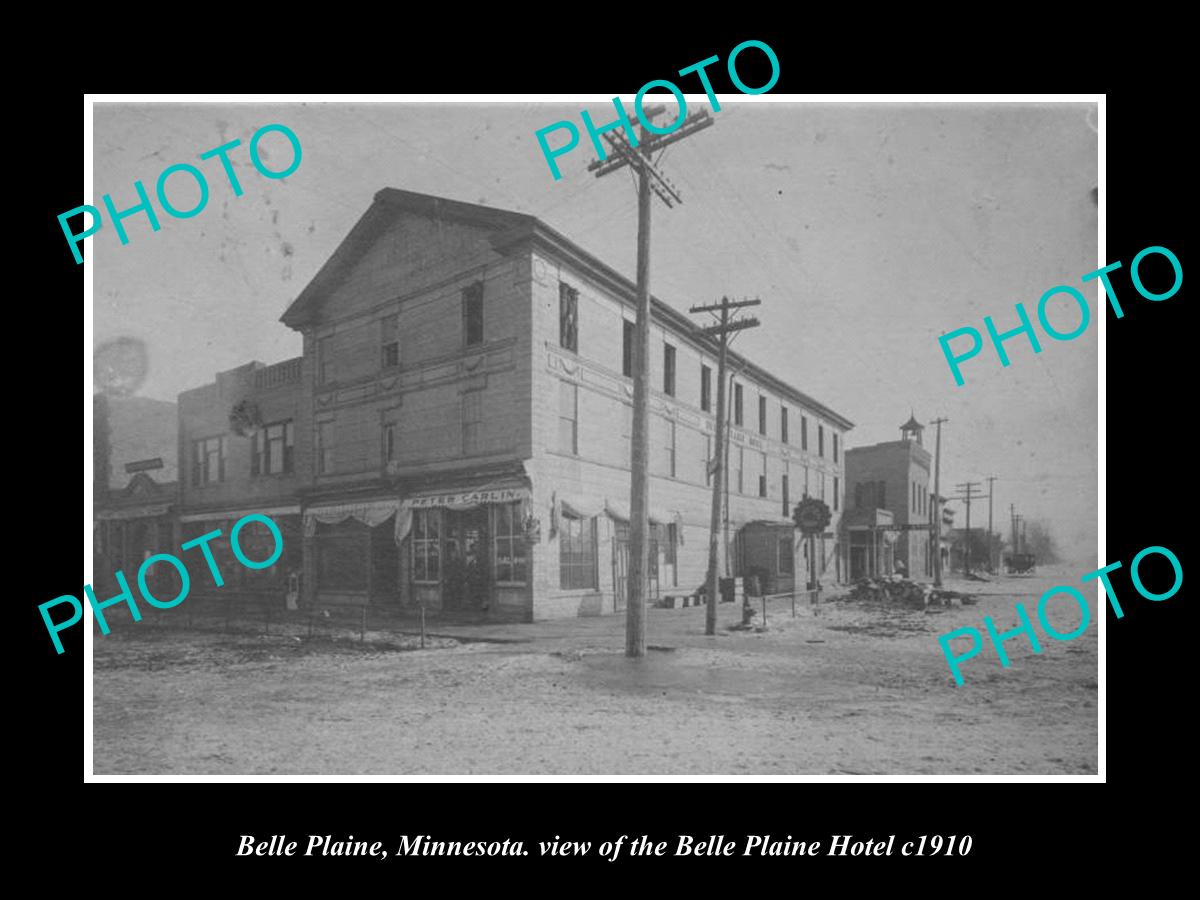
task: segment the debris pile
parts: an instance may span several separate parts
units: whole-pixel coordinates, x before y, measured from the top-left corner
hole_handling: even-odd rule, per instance
[[[967,605],[975,604],[976,600],[972,595],[950,590],[935,588],[931,585],[912,581],[901,576],[895,575],[889,578],[869,578],[858,581],[853,587],[848,595],[848,599],[897,604],[918,609],[934,606]]]

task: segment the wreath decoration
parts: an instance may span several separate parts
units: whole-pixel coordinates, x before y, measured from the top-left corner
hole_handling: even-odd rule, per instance
[[[229,422],[231,431],[238,436],[245,437],[251,436],[261,428],[262,424],[261,414],[256,403],[244,399],[236,403],[232,408],[229,415]]]

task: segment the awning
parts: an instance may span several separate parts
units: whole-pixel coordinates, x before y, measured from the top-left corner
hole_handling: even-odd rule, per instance
[[[171,503],[164,503],[147,506],[129,507],[117,509],[102,509],[95,512],[94,520],[124,520],[165,515],[170,509]]]
[[[179,522],[193,522],[216,521],[227,519],[236,520],[252,514],[259,514],[268,516],[297,515],[301,512],[298,504],[289,506],[249,508],[236,510],[219,510],[206,512],[190,513],[179,517]]]
[[[484,505],[519,502],[527,504],[531,498],[531,492],[528,486],[512,479],[506,479],[475,487],[454,488],[418,493],[399,502],[396,521],[395,539],[398,544],[403,541],[411,529],[413,511],[419,509],[445,509],[460,511],[477,508]]]
[[[617,522],[628,523],[630,519],[628,506],[610,499],[605,499],[605,512]],[[651,508],[648,516],[650,523],[656,525],[676,523],[681,519],[679,513],[672,513],[660,508]]]
[[[352,518],[362,522],[370,527],[378,526],[400,511],[400,501],[398,497],[379,500],[349,503],[317,505],[307,508],[304,513],[304,535],[311,538],[316,532],[316,523],[335,524]],[[396,530],[399,531],[399,516],[397,516]],[[402,539],[397,533],[397,543]]]

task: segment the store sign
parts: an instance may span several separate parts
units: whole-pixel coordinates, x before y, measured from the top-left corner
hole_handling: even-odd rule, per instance
[[[156,458],[127,463],[125,467],[126,474],[131,474],[143,471],[159,469],[165,468],[162,458]]]
[[[412,498],[404,501],[404,505],[416,509],[433,508],[437,507],[462,508],[477,506],[485,504],[506,503],[524,500],[531,496],[528,488],[510,488],[477,490],[443,493]]]

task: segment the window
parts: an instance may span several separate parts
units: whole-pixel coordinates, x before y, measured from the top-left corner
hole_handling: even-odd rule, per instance
[[[578,352],[578,290],[560,281],[560,345],[564,348],[573,352]]]
[[[788,443],[788,408],[781,406],[781,416],[780,420],[781,434],[781,441],[784,443]]]
[[[832,454],[834,463],[839,461],[839,437],[837,433],[832,433]]]
[[[910,511],[916,513],[917,499],[917,485],[915,481],[911,481],[911,486]]]
[[[196,486],[225,481],[225,436],[219,436],[193,441],[192,474],[192,484]]]
[[[712,371],[710,367],[702,364],[700,368],[700,406],[701,410],[706,412],[711,411],[711,379]]]
[[[382,427],[382,459],[385,464],[394,462],[397,456],[396,427],[395,423],[385,423]]]
[[[578,386],[570,382],[560,381],[559,398],[559,441],[558,448],[560,452],[574,455],[578,454]]]
[[[789,474],[783,474],[781,481],[782,505],[782,516],[785,518],[791,518],[792,512],[790,508],[789,483]]]
[[[251,475],[259,475],[289,473],[293,471],[294,431],[292,421],[288,421],[266,425],[255,433],[251,464]]]
[[[808,451],[808,440],[807,417],[801,414],[801,450]]]
[[[839,476],[833,476],[833,510],[836,511],[839,509],[840,502],[839,498],[840,488]]]
[[[823,457],[824,455],[824,432],[823,425],[818,424],[818,456]]]
[[[767,497],[767,457],[764,452],[761,456],[761,469],[759,477],[759,486],[758,495],[761,499]]]
[[[623,318],[622,374],[627,377],[632,377],[636,329],[635,323]]]
[[[334,377],[332,353],[332,335],[317,339],[317,351],[318,383],[323,384],[331,382]]]
[[[367,587],[369,527],[353,518],[333,525],[319,524],[316,537],[317,577],[319,589],[332,590],[365,591]]]
[[[824,472],[820,472],[820,499],[824,501],[827,499],[826,494],[826,476]]]
[[[675,378],[676,348],[672,345],[668,343],[664,343],[663,372],[663,392],[670,396],[675,396]]]
[[[524,526],[521,514],[521,502],[495,505],[495,531],[494,552],[496,579],[497,583],[512,584],[524,584],[527,580],[527,564],[523,532]]]
[[[664,442],[665,462],[665,473],[673,478],[676,477],[676,441],[677,429],[676,422],[669,420],[665,420],[665,438]]]
[[[482,405],[483,391],[475,390],[462,394],[461,414],[462,436],[462,451],[464,455],[475,455],[481,451],[480,438],[482,427]]]
[[[744,470],[744,448],[739,447],[738,456],[737,489],[737,493],[744,493],[744,478],[743,474]]]
[[[595,517],[589,518],[572,518],[564,515],[560,521],[559,537],[560,561],[560,589],[595,589],[597,585],[597,564]]]
[[[483,281],[473,284],[462,290],[462,296],[464,345],[468,347],[483,343]]]
[[[759,395],[758,402],[758,429],[760,434],[767,435],[767,399],[764,395]]]
[[[415,509],[413,513],[412,538],[412,579],[417,582],[436,582],[440,580],[440,509]]]
[[[741,385],[734,385],[734,424],[740,427],[743,425],[743,393]]]
[[[784,535],[779,537],[777,546],[778,548],[778,557],[777,570],[778,574],[786,575],[790,575],[794,574],[794,548],[792,535]]]
[[[315,434],[315,451],[318,474],[330,474],[333,470],[333,421],[317,422]]]
[[[381,365],[384,369],[397,367],[399,363],[398,314],[392,314],[384,317],[381,321]]]

